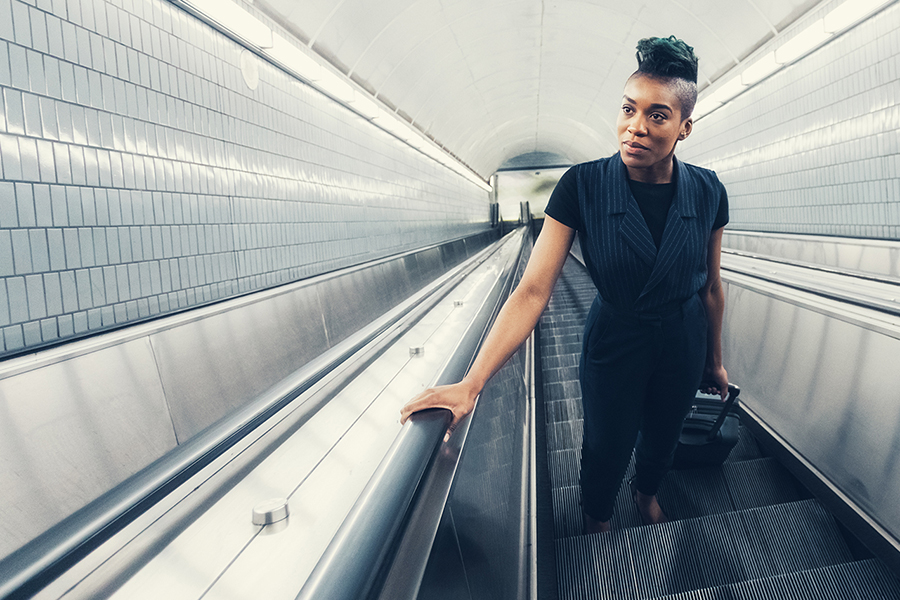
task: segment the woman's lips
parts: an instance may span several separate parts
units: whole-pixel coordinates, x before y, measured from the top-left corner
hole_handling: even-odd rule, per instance
[[[648,151],[648,148],[636,142],[625,140],[627,141],[623,141],[623,145],[625,148],[627,153],[634,155],[639,155]]]

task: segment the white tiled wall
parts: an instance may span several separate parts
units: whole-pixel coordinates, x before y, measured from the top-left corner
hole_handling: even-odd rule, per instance
[[[694,131],[678,153],[686,161],[715,169],[728,190],[731,204],[731,228],[764,231],[900,239],[900,4],[895,3],[793,65],[789,66],[696,123]]]
[[[255,91],[246,86],[240,69],[241,47],[164,0],[0,0],[0,357],[46,343],[296,279],[487,228],[487,193],[258,58],[260,81]]]

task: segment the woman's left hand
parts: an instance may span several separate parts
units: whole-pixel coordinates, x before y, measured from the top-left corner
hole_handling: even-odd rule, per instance
[[[721,366],[717,367],[707,367],[704,372],[700,390],[704,393],[711,394],[719,394],[724,402],[728,392],[728,376],[726,370]]]

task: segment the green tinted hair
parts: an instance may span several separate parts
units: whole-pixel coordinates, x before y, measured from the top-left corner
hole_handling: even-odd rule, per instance
[[[666,38],[651,37],[638,40],[636,56],[639,67],[632,77],[642,75],[670,81],[681,105],[681,118],[686,119],[691,115],[697,99],[697,90],[698,58],[691,47],[673,35]]]

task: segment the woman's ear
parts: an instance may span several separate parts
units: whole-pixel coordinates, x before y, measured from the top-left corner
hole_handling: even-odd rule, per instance
[[[678,137],[679,142],[680,141],[685,139],[691,134],[693,122],[690,117],[684,121],[681,126],[681,130]]]

